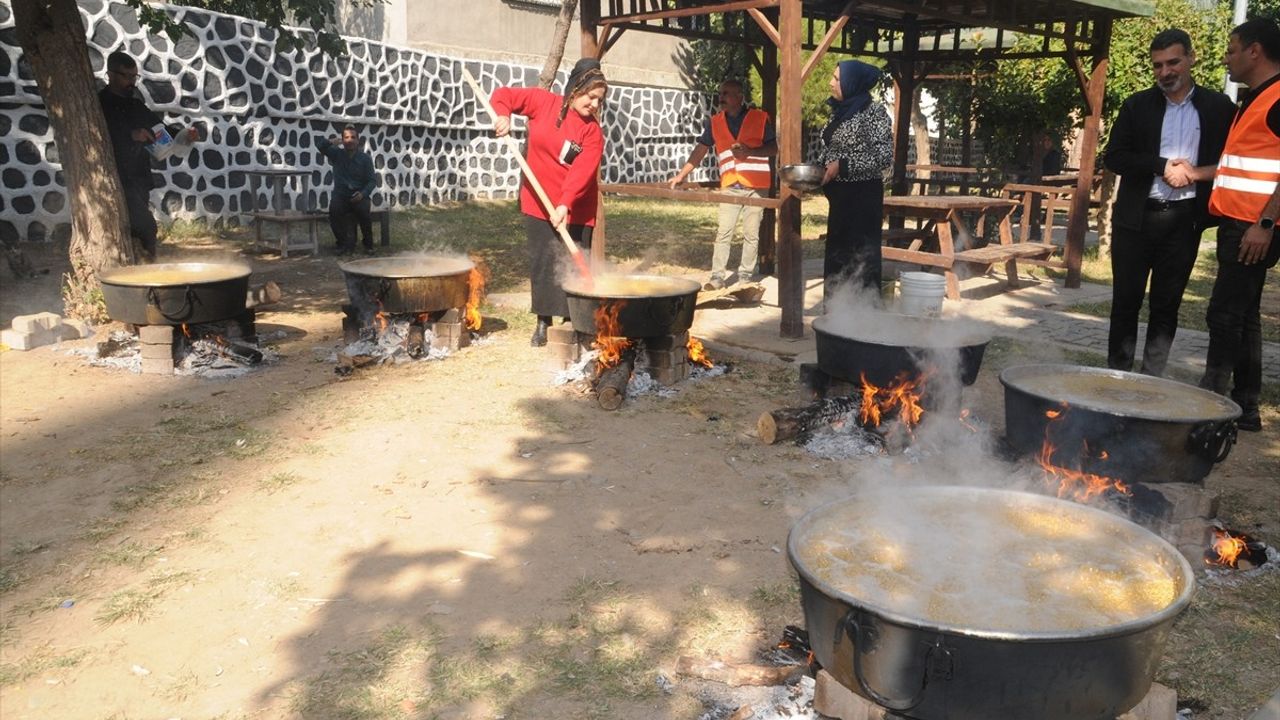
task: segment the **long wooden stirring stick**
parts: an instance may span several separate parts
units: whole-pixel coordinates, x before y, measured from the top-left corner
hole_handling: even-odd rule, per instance
[[[522,153],[514,138],[509,133],[501,137],[515,156],[528,182],[543,205],[550,214],[555,208]],[[561,224],[557,230],[584,280],[590,285],[592,277],[589,265],[581,250],[568,233],[565,225]],[[464,65],[461,74],[492,119],[496,122],[498,116],[490,103],[487,95]]]

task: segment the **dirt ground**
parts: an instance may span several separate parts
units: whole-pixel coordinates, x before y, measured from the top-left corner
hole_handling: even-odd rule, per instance
[[[636,397],[612,414],[552,382],[545,350],[528,347],[529,316],[490,308],[484,341],[445,360],[364,369],[342,380],[327,357],[339,346],[344,287],[334,258],[253,257],[255,283],[274,279],[285,289],[286,302],[258,316],[260,334],[271,336],[280,361],[234,380],[144,376],[91,366],[62,347],[0,354],[0,560],[1,564],[0,712],[6,720],[138,718],[698,718],[716,689],[678,679],[672,668],[680,654],[749,661],[803,618],[784,549],[788,527],[804,510],[864,486],[921,479],[979,481],[974,458],[1002,433],[1002,394],[994,369],[1048,350],[997,342],[964,400],[987,431],[961,448],[945,438],[916,457],[821,460],[792,445],[765,446],[753,436],[758,414],[803,399],[791,367],[737,361],[728,375],[684,384],[674,398]],[[1175,687],[1196,718],[1243,718],[1280,684],[1275,573],[1232,588],[1205,588],[1176,631],[1158,679]],[[1248,433],[1208,483],[1222,494],[1222,516],[1275,545],[1280,538],[1280,432]],[[39,280],[5,280],[0,303],[4,323],[19,311],[57,310],[55,273]],[[1004,465],[997,471],[1011,478],[1031,470]],[[185,253],[229,250],[195,243]]]

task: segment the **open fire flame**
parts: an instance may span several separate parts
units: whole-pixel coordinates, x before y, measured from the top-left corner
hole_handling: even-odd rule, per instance
[[[1058,498],[1068,498],[1080,501],[1087,501],[1113,490],[1123,495],[1132,495],[1132,492],[1124,482],[1103,475],[1055,465],[1051,460],[1059,448],[1050,439],[1055,423],[1065,417],[1068,407],[1064,402],[1062,410],[1050,409],[1045,412],[1045,417],[1050,421],[1046,424],[1045,437],[1037,461],[1045,473],[1046,481],[1058,483],[1057,494]],[[1090,458],[1090,451],[1086,442],[1079,457]],[[1098,461],[1109,459],[1105,450],[1097,454]]]
[[[488,267],[479,256],[472,255],[470,258],[474,264],[468,278],[469,293],[464,313],[465,325],[470,330],[480,330],[483,322],[482,317],[479,311],[479,306],[483,298],[488,276]]]
[[[701,341],[691,335],[687,344],[687,353],[690,362],[699,364],[706,368],[710,368],[714,366],[713,361],[709,358]]]
[[[900,373],[888,387],[881,388],[871,383],[866,379],[865,374],[861,374],[862,398],[859,419],[863,427],[878,427],[885,416],[896,410],[899,419],[908,429],[918,425],[924,412],[921,402],[921,390],[927,376],[912,379],[905,373]]]
[[[621,336],[621,330],[618,318],[620,311],[625,305],[625,299],[600,304],[593,313],[597,334],[591,346],[598,351],[597,366],[601,370],[616,366],[621,360],[623,352],[632,344],[627,338]]]
[[[1218,556],[1214,559],[1206,558],[1206,563],[1232,567],[1236,566],[1240,555],[1247,549],[1247,542],[1245,538],[1233,535],[1228,531],[1218,528],[1213,528],[1213,539],[1211,543],[1211,549]]]

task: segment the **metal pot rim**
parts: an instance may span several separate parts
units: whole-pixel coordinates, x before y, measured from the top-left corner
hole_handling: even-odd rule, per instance
[[[475,266],[474,262],[465,258],[442,256],[399,256],[383,258],[363,258],[339,263],[340,270],[346,274],[381,279],[403,279],[448,277],[470,273]],[[442,268],[436,272],[421,272],[423,268],[433,261],[441,261],[454,266]],[[404,267],[396,269],[396,264]]]
[[[992,338],[989,334],[983,334],[978,325],[973,325],[974,335],[966,337],[955,343],[939,343],[929,344],[934,338],[924,338],[921,342],[908,345],[901,345],[885,342],[880,339],[856,337],[837,332],[827,327],[833,322],[826,316],[819,316],[812,321],[812,327],[816,335],[823,335],[843,340],[881,346],[888,348],[901,348],[911,351],[924,351],[954,348],[979,347],[989,344]],[[935,319],[892,313],[880,312],[881,315],[902,318],[901,322],[906,323],[929,324],[939,322]]]
[[[578,297],[609,300],[614,299],[660,299],[677,297],[697,293],[701,287],[698,282],[685,278],[651,274],[621,274],[612,276],[599,276],[603,277],[621,277],[633,279],[658,281],[662,284],[669,284],[673,286],[670,290],[659,293],[601,293],[574,287],[571,283],[567,282],[562,285],[566,294]]]
[[[180,287],[215,283],[241,279],[249,276],[253,272],[249,266],[241,263],[197,262],[171,262],[140,265],[124,266],[109,269],[101,273],[98,278],[100,283],[123,287]],[[130,277],[166,271],[191,273],[193,277],[189,281],[165,282]],[[198,273],[219,270],[224,271],[207,278],[199,278]]]
[[[1063,398],[1053,397],[1020,386],[1018,381],[1028,376],[1058,373],[1107,376],[1141,384],[1161,386],[1180,393],[1210,399],[1222,409],[1220,413],[1207,416],[1171,416],[1166,413],[1158,414],[1144,411],[1140,406],[1117,413],[1116,408],[1090,404],[1087,400],[1072,402],[1071,407],[1114,416],[1169,423],[1225,422],[1238,418],[1242,413],[1240,406],[1230,399],[1207,390],[1169,379],[1110,369],[1063,364],[1018,364],[1004,369],[999,374],[999,379],[1003,386],[1050,403],[1061,403]]]
[[[796,520],[788,534],[787,545],[788,560],[797,573],[826,596],[853,607],[864,609],[890,622],[914,629],[989,640],[1035,642],[1083,641],[1138,633],[1172,619],[1182,612],[1190,603],[1196,584],[1193,570],[1184,556],[1166,540],[1131,522],[1103,510],[1060,499],[1028,492],[978,487],[938,485],[923,489],[945,492],[985,493],[1020,496],[1034,502],[1064,506],[1103,518],[1108,522],[1132,525],[1148,535],[1175,563],[1182,580],[1182,591],[1168,606],[1153,614],[1123,623],[1083,630],[1027,632],[986,630],[949,624],[931,623],[920,618],[899,613],[889,608],[874,604],[840,591],[813,575],[803,563],[798,562],[797,530],[813,522],[812,517],[839,504],[856,500],[857,495],[827,502],[809,510]]]

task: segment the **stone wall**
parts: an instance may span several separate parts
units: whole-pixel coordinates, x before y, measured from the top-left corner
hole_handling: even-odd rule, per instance
[[[460,75],[464,65],[487,90],[501,85],[535,85],[539,68],[460,59],[351,38],[347,56],[332,59],[316,51],[276,54],[272,30],[242,18],[175,6],[166,7],[193,31],[176,42],[141,30],[133,11],[124,5],[103,0],[80,0],[94,73],[104,79],[106,54],[122,48],[138,59],[141,77],[138,88],[147,104],[173,124],[202,124],[207,134],[186,156],[157,163],[153,203],[160,219],[203,218],[215,223],[238,224],[257,201],[268,204],[267,188],[257,187],[245,171],[285,168],[309,171],[306,184],[295,180],[286,197],[287,206],[325,209],[332,171],[314,147],[315,138],[335,134],[348,122],[358,128],[381,176],[374,207],[397,207],[448,200],[513,197],[519,185],[519,168],[489,131],[491,123]],[[69,234],[69,215],[56,147],[35,83],[17,45],[10,5],[0,2],[0,239],[41,241]],[[676,90],[612,86],[602,122],[608,138],[602,172],[605,182],[652,182],[668,178],[686,158],[710,106],[706,95]],[[711,177],[710,161],[695,180]]]

